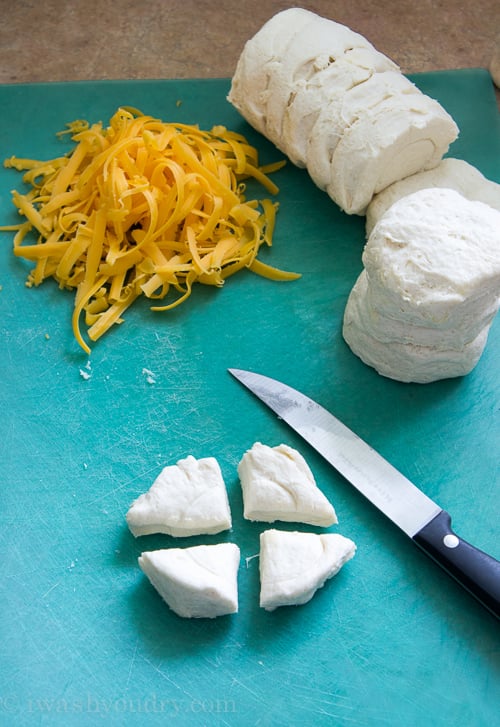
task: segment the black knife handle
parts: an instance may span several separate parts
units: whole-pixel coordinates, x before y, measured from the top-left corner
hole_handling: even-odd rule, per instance
[[[442,567],[499,619],[500,617],[500,562],[462,539],[452,531],[450,515],[446,511],[442,511],[415,535],[413,539],[419,547]]]

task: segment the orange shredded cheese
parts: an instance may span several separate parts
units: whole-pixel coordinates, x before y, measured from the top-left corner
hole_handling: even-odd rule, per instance
[[[13,190],[12,200],[25,222],[0,229],[15,231],[13,253],[35,263],[26,284],[38,286],[50,276],[63,288],[76,289],[72,326],[76,341],[89,354],[91,349],[81,334],[80,319],[84,314],[88,338],[95,342],[114,324],[123,322],[123,312],[141,295],[160,301],[174,292],[174,300],[152,306],[152,310],[168,310],[188,299],[195,282],[222,287],[226,278],[244,267],[273,280],[294,280],[300,275],[281,271],[255,259],[262,243],[271,247],[278,203],[245,199],[245,180],[252,177],[274,196],[279,191],[268,175],[283,166],[284,162],[260,167],[257,152],[244,137],[219,125],[206,132],[193,125],[166,123],[129,108],[119,108],[107,127],[78,120],[59,134],[70,133],[76,145],[69,155],[47,161],[11,157],[3,165],[24,172],[23,180],[32,186],[25,195]],[[35,244],[27,244],[26,237],[33,231],[37,237]]]

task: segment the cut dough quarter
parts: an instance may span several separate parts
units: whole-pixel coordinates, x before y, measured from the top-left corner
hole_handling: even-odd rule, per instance
[[[231,528],[231,514],[225,485],[217,459],[210,457],[197,460],[190,455],[186,458],[178,461],[176,465],[165,467],[148,491],[138,497],[132,504],[126,516],[127,523],[134,536],[162,533],[178,537],[217,533]]]
[[[323,586],[326,580],[337,574],[344,564],[354,556],[357,547],[353,541],[339,534],[331,533],[320,534],[297,532],[288,532],[271,529],[262,533],[260,537],[260,575],[261,581],[260,606],[265,609],[271,611],[281,606],[303,604],[311,600],[317,590]]]
[[[337,522],[335,510],[329,501],[317,486],[313,475],[305,460],[299,452],[284,444],[272,448],[257,441],[243,456],[238,466],[238,472],[242,487],[244,506],[244,515],[245,519],[269,522],[277,521],[298,522],[322,526],[328,526]]]
[[[240,551],[237,545],[230,543],[221,544],[196,546],[185,548],[174,548],[143,552],[139,558],[139,565],[154,587],[172,610],[180,616],[188,618],[212,618],[238,612],[237,574],[240,561]]]

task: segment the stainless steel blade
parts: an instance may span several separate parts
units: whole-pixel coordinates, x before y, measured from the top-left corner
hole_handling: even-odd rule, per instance
[[[230,368],[229,372],[269,407],[311,445],[340,473],[380,510],[408,535],[412,537],[441,512],[441,508],[363,440],[323,407],[297,390],[266,376],[238,369]]]

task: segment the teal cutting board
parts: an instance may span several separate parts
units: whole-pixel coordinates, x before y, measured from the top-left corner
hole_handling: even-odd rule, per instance
[[[228,375],[227,367],[251,368],[296,386],[334,412],[452,514],[455,528],[467,539],[499,558],[499,407],[500,319],[493,325],[486,350],[475,370],[467,377],[423,386],[402,384],[380,377],[352,354],[340,336],[345,299],[360,272],[365,220],[347,216],[299,170],[289,165],[273,177],[280,187],[280,206],[274,245],[263,260],[303,274],[298,282],[274,283],[245,271],[227,281],[223,290],[199,286],[188,302],[170,313],[153,313],[140,302],[95,346],[89,359],[74,342],[70,325],[73,297],[48,281],[36,290],[24,286],[29,265],[11,255],[11,233],[1,233],[0,242],[0,585],[0,725],[137,724],[214,725],[457,726],[480,727],[498,724],[500,700],[499,623],[407,539],[285,426]],[[258,541],[265,524],[244,522],[236,467],[241,456],[255,441],[296,446],[308,460],[318,483],[336,507],[340,523],[330,529],[356,540],[358,553],[307,605],[265,612],[259,608]],[[281,155],[243,121],[227,102],[228,80],[189,80],[18,85],[0,87],[0,156],[50,158],[71,147],[54,134],[75,118],[106,122],[119,105],[134,105],[147,113],[208,128],[221,123],[246,134],[267,163]],[[131,501],[149,487],[162,467],[188,455],[218,457],[228,489],[234,521],[231,532],[181,541],[165,536],[131,537],[124,518]],[[212,621],[180,619],[167,608],[139,570],[136,559],[143,549],[234,540],[241,548],[239,614]],[[500,181],[500,120],[489,76],[483,69],[413,76],[422,90],[438,98],[459,124],[462,134],[449,153],[471,162],[490,178]],[[19,173],[3,169],[0,174],[0,222],[16,221],[9,190],[21,186]]]

